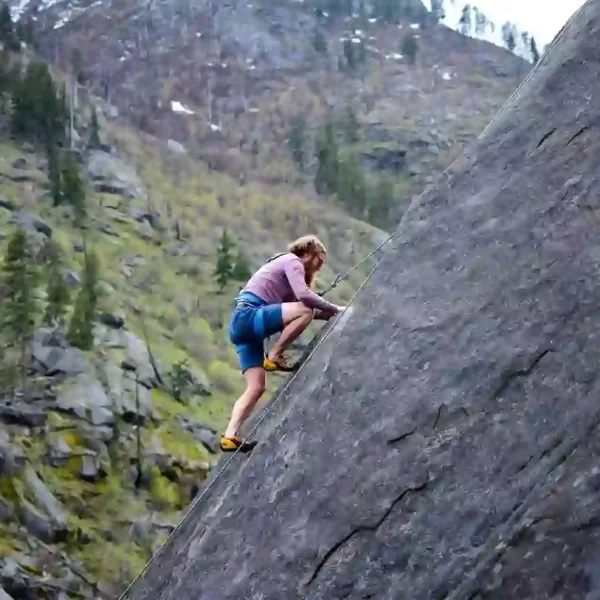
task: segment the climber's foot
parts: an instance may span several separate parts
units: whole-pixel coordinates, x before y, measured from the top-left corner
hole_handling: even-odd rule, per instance
[[[264,360],[263,367],[265,371],[275,371],[292,372],[297,369],[297,364],[293,364],[290,359],[284,356],[270,357],[266,356]]]
[[[254,449],[254,448],[258,442],[256,441],[247,442],[238,436],[227,437],[223,435],[220,442],[220,448],[222,452],[234,452],[239,451],[243,453],[249,452]]]

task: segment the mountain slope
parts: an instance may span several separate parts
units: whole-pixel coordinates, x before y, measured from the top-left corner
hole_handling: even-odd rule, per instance
[[[598,239],[599,181],[597,175],[598,138],[594,131],[599,119],[600,66],[596,57],[596,34],[600,33],[600,0],[589,0],[527,82],[476,143],[406,213],[395,240],[340,331],[330,337],[286,391],[262,435],[264,442],[248,459],[231,464],[128,597],[134,599],[250,598],[359,599],[583,598],[597,596],[599,409],[597,296],[599,292]]]
[[[36,14],[41,50],[67,72],[72,70],[73,51],[81,52],[81,71],[93,90],[144,130],[177,141],[214,168],[246,181],[287,182],[310,188],[317,165],[314,155],[314,142],[327,119],[341,120],[350,105],[360,124],[359,140],[347,149],[356,154],[366,174],[389,173],[396,185],[397,208],[388,217],[396,223],[412,195],[419,193],[483,127],[532,66],[528,62],[487,42],[469,39],[442,25],[432,25],[419,1],[408,5],[406,16],[389,22],[371,6],[351,17],[326,12],[327,3],[280,0],[273,2],[192,3],[182,0],[142,4],[128,0],[109,3],[66,1],[51,4],[30,0],[24,14]],[[300,172],[292,159],[289,143],[293,121],[300,116],[306,120],[305,165]],[[417,39],[416,65],[403,55],[403,40],[412,33]]]
[[[0,406],[0,585],[16,599],[26,592],[40,598],[54,598],[52,590],[65,590],[72,598],[88,597],[96,584],[110,597],[132,578],[172,527],[216,461],[216,442],[243,383],[226,330],[232,299],[240,282],[231,282],[221,295],[213,278],[217,242],[225,227],[254,267],[301,234],[311,231],[321,236],[330,251],[320,284],[325,284],[357,262],[384,238],[384,232],[352,219],[335,207],[315,209],[301,193],[287,186],[266,186],[257,182],[243,187],[227,175],[211,173],[203,164],[168,148],[164,142],[128,127],[124,118],[115,123],[103,117],[102,104],[81,88],[78,101],[76,146],[88,192],[87,247],[100,256],[100,303],[93,350],[81,352],[67,343],[62,332],[38,326],[31,348],[27,393],[35,398],[33,405],[19,394],[4,394]],[[7,115],[0,116],[0,254],[4,252],[17,223],[25,228],[40,261],[46,241],[52,238],[62,250],[66,280],[72,288],[72,300],[81,287],[84,263],[82,239],[68,206],[54,206],[49,193],[48,164],[44,152],[29,142],[9,137]],[[372,261],[368,262],[330,295],[340,303],[347,299]],[[176,375],[183,362],[193,379],[178,401],[175,397]],[[102,148],[90,148],[91,108],[97,106]],[[269,377],[269,386],[281,379]]]

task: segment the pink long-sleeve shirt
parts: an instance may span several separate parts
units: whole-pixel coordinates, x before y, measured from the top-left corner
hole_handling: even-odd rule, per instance
[[[270,304],[299,301],[310,308],[321,310],[332,315],[337,312],[337,307],[312,291],[306,283],[304,266],[301,260],[295,255],[291,253],[286,253],[263,265],[250,279],[242,291],[252,293]]]

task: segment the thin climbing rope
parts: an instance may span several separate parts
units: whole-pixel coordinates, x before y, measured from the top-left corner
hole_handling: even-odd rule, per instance
[[[361,284],[343,310],[339,312],[332,326],[327,330],[323,336],[317,343],[307,357],[286,383],[277,396],[248,434],[246,439],[250,439],[257,430],[298,374],[309,361],[317,350],[335,328],[338,322],[343,316],[354,301],[358,294],[366,285],[379,265],[379,260]],[[237,454],[241,451],[241,447],[234,452],[204,489],[194,500],[184,515],[171,533],[119,598],[119,600],[123,600],[134,585],[148,569],[194,510],[221,476]],[[388,238],[385,243],[389,242],[395,234],[391,234]],[[374,251],[369,255],[373,255]]]
[[[169,542],[227,468],[241,449],[241,446],[230,457],[210,482],[194,500],[175,528],[118,599],[123,600],[131,589],[148,569]],[[266,410],[249,433],[247,439],[251,437],[257,430],[298,374],[309,361],[321,345],[327,338],[338,322],[352,304],[359,293],[366,285],[379,265],[380,261],[378,261],[354,294],[344,309],[338,315],[334,323],[317,343],[298,369],[286,383],[276,398]],[[540,66],[543,60],[564,34],[571,24],[592,0],[588,0],[585,4],[580,7],[571,17],[555,37],[542,57],[508,99],[490,122],[480,134],[479,139],[483,136]],[[395,231],[381,244],[350,270],[341,276],[336,277],[333,283],[321,295],[330,291],[353,272],[395,236]]]
[[[363,258],[360,262],[355,265],[349,270],[342,275],[337,275],[333,282],[323,291],[318,295],[322,296],[328,293],[334,289],[340,282],[345,280],[348,277],[386,244],[394,237],[395,233],[392,233],[378,246],[371,252]]]

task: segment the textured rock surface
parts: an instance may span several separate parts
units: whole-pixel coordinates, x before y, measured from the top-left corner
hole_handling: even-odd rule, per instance
[[[249,458],[236,457],[128,596],[133,599],[223,600],[460,599],[592,599],[600,595],[600,403],[600,324],[598,302],[600,295],[600,182],[598,178],[600,66],[597,50],[600,28],[600,0],[590,1],[528,81],[480,139],[408,212],[393,244],[341,332],[330,336],[280,399],[260,433],[263,442]]]

